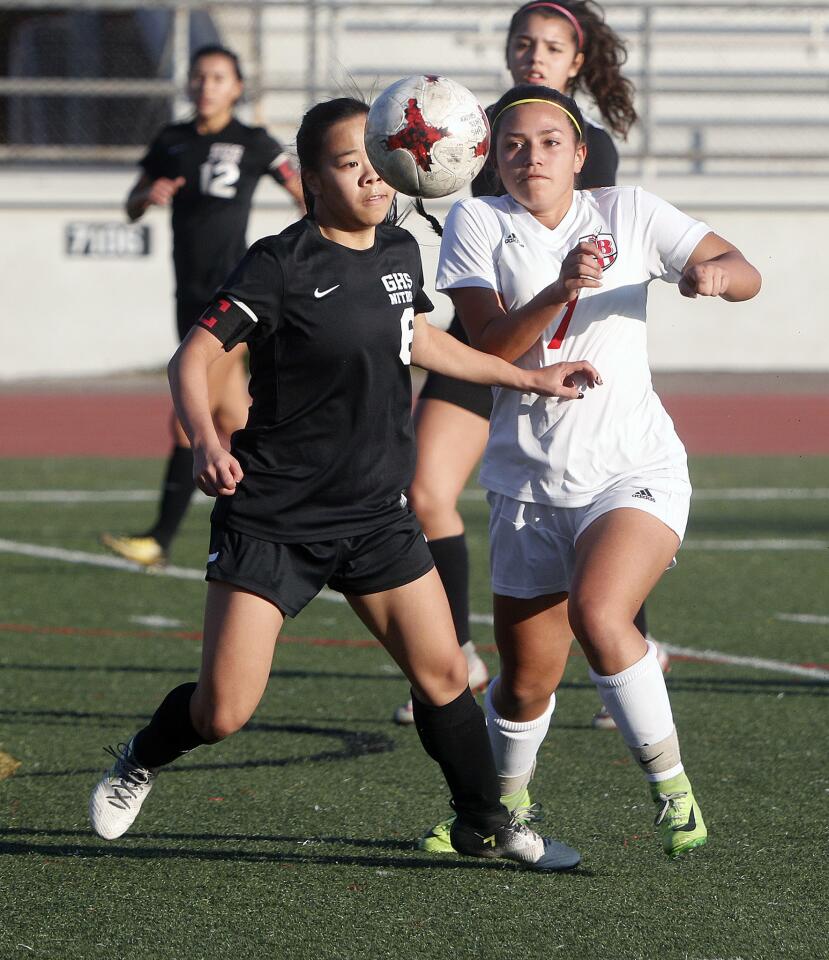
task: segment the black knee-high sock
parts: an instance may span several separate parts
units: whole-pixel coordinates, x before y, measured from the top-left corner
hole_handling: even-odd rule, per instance
[[[647,638],[648,633],[645,606],[643,602],[643,604],[634,618],[634,624],[643,637]]]
[[[412,692],[413,711],[416,728],[427,754],[439,764],[451,793],[454,807],[459,817],[475,829],[491,829],[508,821],[509,815],[499,800],[499,784],[488,738],[484,716],[468,687],[462,694],[448,704],[439,707],[425,704]]]
[[[169,457],[163,484],[158,519],[148,534],[157,540],[164,550],[168,549],[187,511],[195,486],[193,479],[193,454],[189,447],[175,446]]]
[[[196,688],[196,683],[192,682],[178,686],[169,692],[150,720],[149,724],[137,733],[133,739],[133,755],[142,767],[157,768],[172,762],[196,747],[206,742],[197,732],[193,726],[190,714],[190,701]]]
[[[469,562],[465,534],[428,541],[428,545],[447,595],[458,640],[461,647],[469,641]]]

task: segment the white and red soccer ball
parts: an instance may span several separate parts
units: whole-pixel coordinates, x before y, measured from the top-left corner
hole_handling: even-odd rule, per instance
[[[490,146],[490,127],[485,112],[473,94],[462,85],[448,78],[436,76],[410,76],[397,81],[382,92],[372,104],[367,119],[365,138],[367,153],[375,169],[390,186],[406,195],[427,198],[444,197],[459,190],[473,179],[484,165]]]

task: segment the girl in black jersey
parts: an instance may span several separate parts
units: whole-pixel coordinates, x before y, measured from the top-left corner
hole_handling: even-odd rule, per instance
[[[409,497],[428,538],[436,566],[446,588],[458,636],[468,660],[472,689],[484,689],[488,680],[487,667],[469,640],[468,559],[463,520],[456,503],[485,447],[492,401],[490,388],[431,373],[421,391],[415,417],[418,446],[418,462]],[[572,95],[582,90],[593,98],[607,126],[623,139],[636,118],[632,85],[620,73],[626,55],[623,43],[594,4],[580,0],[545,2],[532,0],[516,10],[509,25],[506,43],[506,63],[515,84],[544,85]],[[577,186],[586,189],[615,185],[619,154],[605,128],[589,121],[584,130],[588,155]],[[472,185],[473,196],[498,195],[503,193],[492,156]],[[413,722],[411,701],[395,710],[394,721],[404,724]],[[468,343],[459,319],[455,315],[448,332]],[[613,727],[613,720],[601,709],[594,719],[595,726]],[[642,610],[636,624],[644,635],[647,630]]]
[[[579,854],[559,842],[541,838],[502,807],[483,716],[469,689],[466,662],[458,646],[446,597],[421,531],[404,495],[414,466],[409,362],[447,374],[549,396],[578,397],[571,377],[580,373],[591,386],[598,376],[587,362],[565,363],[531,372],[474,350],[427,324],[423,314],[432,307],[423,290],[418,245],[406,231],[385,223],[393,194],[371,167],[363,145],[367,105],[345,98],[314,106],[305,117],[296,139],[310,215],[279,234],[254,244],[185,339],[168,368],[175,406],[193,448],[197,483],[205,493],[218,497],[212,520],[202,666],[198,683],[185,683],[169,693],[148,724],[116,753],[116,763],[91,794],[90,815],[96,833],[111,840],[129,829],[160,768],[201,744],[214,743],[242,728],[256,708],[268,680],[276,639],[286,616],[294,616],[327,584],[339,590],[411,680],[417,728],[426,751],[442,768],[458,815],[451,836],[456,849],[474,856],[503,856],[543,871],[575,867]],[[211,415],[208,386],[210,367],[242,341],[250,346],[252,403],[246,427],[234,435],[231,452],[222,447]]]
[[[234,108],[243,91],[243,76],[236,55],[223,47],[209,46],[196,52],[191,62],[188,90],[196,112],[192,121],[166,126],[154,140],[141,162],[142,173],[128,195],[126,207],[130,220],[138,220],[150,206],[172,206],[173,254],[176,282],[176,310],[179,339],[183,339],[219,286],[246,250],[245,234],[255,187],[262,176],[269,173],[302,207],[302,193],[298,174],[280,144],[262,128],[247,126],[234,117]],[[147,566],[162,564],[189,504],[194,488],[192,455],[186,435],[174,415],[171,424],[174,445],[167,466],[157,521],[148,531],[137,536],[103,536],[103,543],[119,555]],[[243,347],[210,368],[210,406],[219,431],[227,436],[244,422],[248,403]]]

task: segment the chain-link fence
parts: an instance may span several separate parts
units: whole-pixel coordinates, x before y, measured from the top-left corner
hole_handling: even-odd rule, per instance
[[[188,112],[184,93],[189,52],[204,43],[220,41],[239,51],[248,77],[246,117],[269,126],[283,141],[291,142],[304,108],[319,98],[355,87],[367,95],[406,73],[443,72],[465,83],[487,104],[510,84],[504,65],[504,37],[515,4],[482,0],[474,4],[452,0],[332,0],[204,3],[109,0],[82,0],[61,6],[39,0],[0,2],[0,161],[133,162],[161,124]],[[603,4],[608,21],[626,40],[630,57],[625,71],[636,86],[639,120],[621,151],[629,173],[698,174],[829,175],[829,2],[667,2],[636,0]]]

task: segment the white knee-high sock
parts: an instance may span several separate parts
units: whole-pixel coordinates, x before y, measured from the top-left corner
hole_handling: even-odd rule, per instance
[[[525,722],[515,722],[504,719],[498,713],[493,703],[493,691],[500,678],[495,677],[488,687],[485,699],[487,727],[503,796],[517,792],[527,786],[534,772],[536,754],[547,733],[555,707],[556,697],[552,695],[547,709],[536,719]]]
[[[620,673],[609,676],[600,675],[590,670],[590,678],[596,685],[602,701],[615,722],[624,740],[650,780],[656,782],[675,776],[683,770],[665,679],[657,658],[655,644],[648,640],[648,650],[643,658]]]

